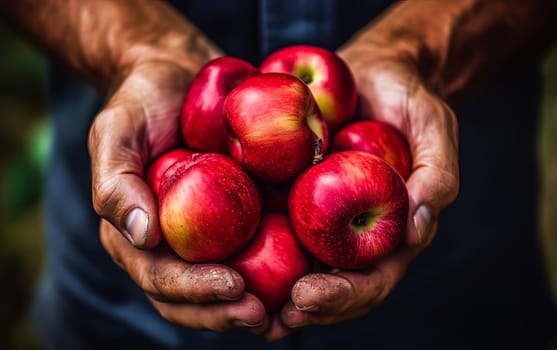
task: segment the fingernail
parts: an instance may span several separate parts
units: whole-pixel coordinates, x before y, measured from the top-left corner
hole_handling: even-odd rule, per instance
[[[426,205],[422,203],[415,212],[413,218],[414,225],[416,229],[418,236],[418,242],[420,243],[426,237],[429,232],[431,224],[431,220],[432,216],[430,208]]]
[[[243,321],[239,320],[235,320],[232,322],[234,326],[244,328],[253,328],[261,326],[263,323],[263,321],[256,323],[250,323]]]
[[[241,297],[241,295],[237,296],[230,296],[219,294],[217,294],[216,297],[218,300],[226,302],[236,301],[240,299]]]
[[[305,306],[295,305],[296,309],[300,310],[301,311],[313,311],[317,310],[317,306],[315,305],[307,305]]]
[[[225,301],[234,301],[240,299],[242,295],[238,293],[237,287],[240,282],[241,284],[241,277],[235,274],[233,274],[227,271],[218,270],[213,270],[212,277],[216,282],[214,285],[214,288],[219,291],[216,296],[218,300]]]
[[[139,208],[134,208],[128,215],[125,222],[126,236],[131,243],[135,246],[141,246],[145,243],[149,220],[148,216],[146,212]]]
[[[211,264],[192,264],[188,270],[188,278],[193,278],[197,281],[208,284],[209,288],[214,294],[217,299],[221,301],[231,301],[240,299],[242,296],[244,286],[242,277],[237,273],[225,268],[221,265]]]

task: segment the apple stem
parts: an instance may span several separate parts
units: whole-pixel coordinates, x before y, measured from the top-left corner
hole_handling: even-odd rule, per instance
[[[317,138],[314,142],[314,157],[312,163],[312,164],[316,164],[324,159],[324,156],[322,150],[322,140],[321,138]]]
[[[368,221],[369,217],[368,213],[363,213],[354,217],[353,221],[352,219],[352,224],[357,227],[360,227],[365,225]]]
[[[311,73],[307,72],[303,72],[300,77],[303,82],[304,80],[304,83],[309,84],[313,81]]]

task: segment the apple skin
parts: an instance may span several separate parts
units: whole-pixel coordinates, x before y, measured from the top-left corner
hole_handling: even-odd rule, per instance
[[[307,83],[332,134],[333,133],[354,119],[357,105],[358,97],[354,78],[351,71],[344,61],[335,53],[324,48],[308,45],[294,45],[277,50],[266,57],[259,67],[260,72],[279,72],[293,74]]]
[[[159,194],[159,189],[161,180],[164,174],[169,167],[179,160],[184,158],[193,154],[193,152],[187,149],[183,148],[176,148],[168,151],[160,155],[156,158],[151,161],[147,166],[145,174],[145,178],[146,182],[154,193],[157,195]]]
[[[376,155],[387,161],[390,165],[394,167],[405,180],[409,177],[411,169],[411,159],[409,147],[405,138],[398,130],[388,123],[379,121],[356,121],[344,127],[335,134],[331,144],[331,152],[336,152],[350,150],[356,150],[368,152]]]
[[[296,237],[287,216],[274,213],[265,213],[262,218],[258,229],[249,245],[226,264],[240,273],[244,280],[247,291],[258,297],[263,303],[268,313],[277,312],[290,299],[292,287],[298,279],[309,272],[309,256]]]
[[[382,159],[369,153],[360,151],[345,151],[330,154],[321,162],[311,167],[298,177],[291,190],[289,200],[289,211],[293,227],[301,243],[315,258],[332,267],[354,270],[366,269],[385,256],[397,246],[405,232],[408,215],[409,200],[406,186],[400,175]]]
[[[162,232],[169,245],[181,258],[192,263],[219,262],[233,255],[243,248],[252,237],[259,223],[261,215],[261,199],[257,188],[246,172],[235,161],[224,155],[216,153],[196,153],[173,164],[165,173],[161,182],[159,197],[159,219]]]
[[[321,139],[323,152],[327,150],[329,139],[327,126],[321,116],[309,89],[301,80],[291,75],[282,73],[265,73],[246,79],[230,92],[224,101],[223,110],[229,133],[228,147],[231,157],[238,161],[258,180],[274,183],[288,182],[293,179],[313,162],[316,141]]]
[[[181,130],[184,141],[190,149],[201,152],[216,152],[225,154],[227,152],[226,137],[227,133],[223,122],[222,109],[223,102],[228,93],[239,83],[248,77],[258,74],[258,69],[248,62],[241,59],[229,56],[223,56],[212,60],[205,64],[196,75],[184,99],[181,115]]]

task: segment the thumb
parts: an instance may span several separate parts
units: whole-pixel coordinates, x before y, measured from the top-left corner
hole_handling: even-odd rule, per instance
[[[103,111],[96,117],[89,134],[89,150],[91,157],[93,206],[97,214],[107,220],[123,234],[137,248],[151,248],[157,245],[161,239],[161,234],[158,219],[158,208],[157,201],[153,193],[145,182],[143,176],[147,154],[145,137],[146,133],[146,124],[141,116],[124,107],[111,107]]]
[[[418,100],[422,102],[412,110],[417,117],[410,128],[409,140],[413,155],[413,170],[407,181],[407,185],[410,202],[407,243],[414,245],[426,246],[432,239],[436,230],[438,215],[457,198],[459,190],[458,135],[458,127],[456,117],[448,105],[435,96],[429,95]]]

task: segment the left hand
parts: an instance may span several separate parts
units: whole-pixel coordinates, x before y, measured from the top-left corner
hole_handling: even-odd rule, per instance
[[[268,339],[276,339],[288,334],[289,330],[310,325],[328,325],[362,317],[384,300],[403,277],[410,263],[432,240],[437,230],[439,214],[457,197],[459,182],[457,121],[453,112],[441,98],[428,89],[412,62],[392,51],[371,46],[353,44],[346,47],[339,53],[349,65],[355,76],[360,95],[361,117],[386,121],[395,126],[408,140],[413,161],[412,172],[407,181],[410,205],[405,238],[398,249],[369,269],[362,271],[345,271],[333,270],[329,273],[316,273],[307,275],[297,281],[292,291],[292,301],[281,310],[279,322],[267,334]]]

